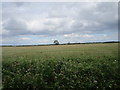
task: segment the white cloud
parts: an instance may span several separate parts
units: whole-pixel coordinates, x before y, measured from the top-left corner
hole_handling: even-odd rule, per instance
[[[23,40],[31,40],[31,38],[25,37],[23,37],[19,39]]]
[[[82,38],[80,37],[85,38],[89,38],[94,37],[94,35],[84,34],[79,34],[73,33],[71,34],[65,34],[64,37],[68,38],[72,38],[76,37],[77,38]]]
[[[14,39],[13,43],[21,39],[15,37],[17,37],[22,36],[23,40],[24,41],[20,41],[20,43],[25,43],[23,42],[30,41],[28,42],[26,43],[34,42],[38,43],[40,41],[36,37],[34,41],[32,38],[31,42],[27,36],[29,35],[33,35],[37,37],[42,36],[42,42],[49,42],[51,41],[46,39],[53,37],[59,39],[63,40],[61,39],[69,40],[66,38],[70,38],[72,42],[73,41],[80,42],[78,41],[95,40],[95,39],[102,40],[109,40],[113,38],[116,39],[111,35],[114,34],[116,35],[117,31],[118,33],[117,24],[118,15],[117,11],[118,7],[117,8],[118,3],[86,3],[80,2],[82,3],[3,3],[3,10],[2,14],[3,18],[3,23],[2,34],[4,38],[9,38]],[[6,40],[3,42],[6,43],[8,39]],[[47,38],[43,39],[45,38],[43,37],[49,37]],[[100,37],[98,36],[101,35]]]

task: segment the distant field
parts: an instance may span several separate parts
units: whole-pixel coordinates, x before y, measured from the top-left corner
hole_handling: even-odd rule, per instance
[[[118,73],[118,43],[107,43],[105,44],[87,44],[67,45],[61,45],[45,46],[41,46],[21,47],[2,47],[3,73],[3,89],[8,88],[24,88],[28,89],[33,88],[31,89],[46,88],[63,89],[70,88],[97,88],[101,89],[108,88],[120,88],[118,84],[118,80],[120,76]]]

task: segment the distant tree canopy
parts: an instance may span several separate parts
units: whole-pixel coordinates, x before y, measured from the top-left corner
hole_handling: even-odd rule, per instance
[[[66,43],[69,45],[70,43],[71,42]]]
[[[59,41],[58,40],[54,40],[54,43],[55,45],[59,45]]]

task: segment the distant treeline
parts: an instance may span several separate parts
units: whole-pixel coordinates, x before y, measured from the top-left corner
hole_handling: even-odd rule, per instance
[[[60,45],[68,45],[81,44],[95,44],[99,43],[97,44],[102,43],[120,43],[120,41],[108,41],[104,42],[91,42],[79,43],[69,43],[71,42],[67,43],[59,44]],[[39,45],[2,45],[2,47],[20,47],[27,46],[25,47],[30,46],[45,46],[56,45],[54,44],[41,44],[43,45],[37,44]]]

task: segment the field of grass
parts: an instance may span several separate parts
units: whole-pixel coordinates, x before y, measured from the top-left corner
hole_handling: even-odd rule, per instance
[[[40,88],[47,89],[49,88],[54,89],[70,89],[74,88],[78,89],[83,88],[88,89],[93,88],[100,89],[113,88],[111,89],[120,88],[119,84],[120,82],[120,76],[118,73],[118,43],[109,43],[107,44],[88,44],[68,45],[61,45],[45,46],[41,46],[21,47],[2,47],[2,64],[3,66],[2,71],[3,75],[2,78],[3,86],[3,90],[7,88],[23,88],[27,90],[31,89],[36,90]]]

